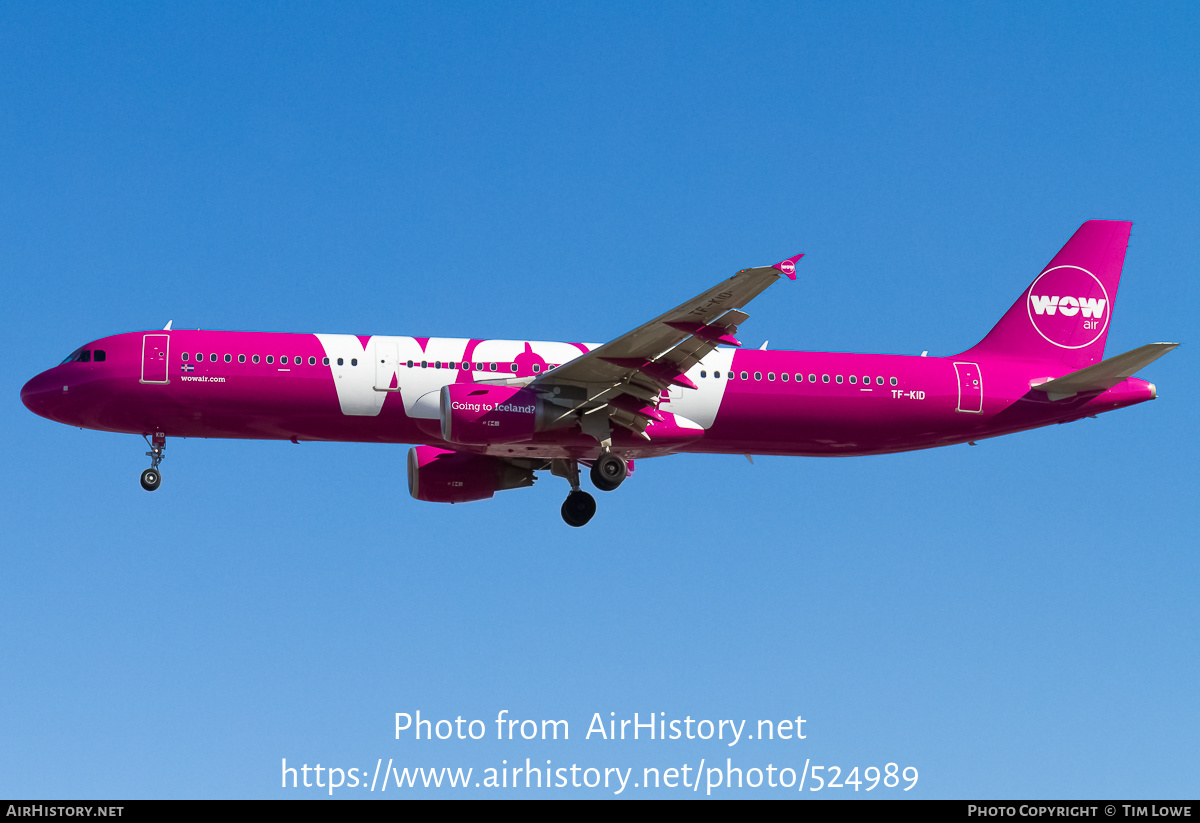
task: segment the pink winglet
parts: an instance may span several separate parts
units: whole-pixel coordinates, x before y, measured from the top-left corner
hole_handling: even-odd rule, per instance
[[[796,263],[805,255],[802,253],[776,264],[771,267],[780,271],[794,281],[797,279],[795,271]]]

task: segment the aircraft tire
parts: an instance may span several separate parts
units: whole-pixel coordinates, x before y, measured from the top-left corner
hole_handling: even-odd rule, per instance
[[[594,515],[596,510],[596,504],[594,498],[588,493],[580,490],[570,492],[561,509],[562,517],[567,524],[573,527],[581,527],[587,524]]]
[[[157,469],[150,468],[143,471],[141,475],[140,482],[143,489],[147,491],[155,491],[161,483],[161,475]]]
[[[612,491],[619,487],[628,475],[627,463],[622,457],[609,453],[604,453],[593,463],[590,473],[591,480],[594,486],[601,491]]]

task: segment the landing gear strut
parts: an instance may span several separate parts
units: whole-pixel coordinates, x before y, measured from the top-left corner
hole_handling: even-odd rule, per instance
[[[151,466],[142,472],[140,482],[143,489],[147,491],[155,491],[161,483],[161,474],[158,468],[164,458],[165,444],[165,434],[161,432],[156,432],[152,438],[143,435],[151,449],[145,454],[151,458]]]
[[[613,491],[621,484],[628,475],[628,468],[626,460],[619,456],[606,451],[593,463],[590,474],[591,480],[594,486],[601,491]]]
[[[568,480],[572,489],[562,506],[561,513],[565,522],[572,527],[580,527],[587,524],[594,515],[596,510],[596,504],[594,499],[589,493],[582,491],[580,487],[578,463],[572,459],[556,459],[552,461],[551,472]]]

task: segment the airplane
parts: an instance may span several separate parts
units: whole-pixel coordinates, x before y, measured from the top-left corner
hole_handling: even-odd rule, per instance
[[[1094,219],[1083,224],[979,344],[953,357],[745,350],[735,336],[748,317],[744,306],[782,276],[795,280],[800,254],[770,266],[745,269],[697,296],[606,344],[330,334],[301,334],[171,329],[123,333],[91,341],[22,387],[22,402],[37,415],[71,426],[143,435],[152,464],[140,476],[145,491],[158,489],[167,436],[415,444],[407,458],[409,493],[420,501],[456,503],[492,498],[494,492],[530,486],[540,470],[566,479],[571,489],[560,511],[569,526],[584,526],[596,512],[595,498],[580,487],[581,465],[598,491],[614,491],[632,473],[635,460],[677,453],[821,456],[875,455],[958,444],[1088,417],[1156,398],[1155,386],[1132,375],[1179,344],[1152,343],[1105,360],[1103,354],[1132,224]]]

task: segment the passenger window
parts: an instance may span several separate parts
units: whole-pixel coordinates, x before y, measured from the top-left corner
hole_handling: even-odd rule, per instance
[[[358,362],[356,358],[352,358],[351,361],[351,366],[357,366],[357,362]]]
[[[890,379],[890,383],[893,387],[894,386],[898,385],[898,381],[896,377],[891,377]]]
[[[510,365],[510,370],[514,373],[518,372],[518,366],[515,362]]]
[[[823,376],[822,374],[822,382],[826,384],[830,382],[830,377],[828,374],[824,374]]]
[[[322,365],[327,366],[330,364],[330,358],[328,357],[323,357],[322,361]]]
[[[337,365],[339,366],[343,366],[344,364],[344,359],[339,357],[337,360]],[[268,358],[268,363],[270,359],[271,358]]]
[[[786,373],[781,373],[780,377],[783,382],[788,382],[790,376]]]
[[[252,361],[255,365],[260,363],[260,356],[256,354],[252,356]]]
[[[740,375],[741,379],[744,380],[748,379],[748,375],[746,371],[742,371]]]
[[[703,379],[707,377],[706,372],[707,371],[702,370],[700,374],[700,377]]]
[[[769,372],[767,376],[769,381],[773,382],[775,379],[775,375],[773,372]]]
[[[408,361],[407,362],[407,367],[409,368],[413,368],[414,366],[414,361],[410,360]]]
[[[185,352],[184,351],[181,355],[181,357],[182,361],[187,362],[189,359],[189,353]]]
[[[490,363],[489,366],[489,370],[493,372],[497,370],[497,364],[495,363]]]
[[[843,382],[843,376],[841,375],[837,375],[836,378],[836,383],[838,384],[842,384]]]
[[[195,356],[195,360],[198,362],[202,362],[204,360],[204,356],[203,353],[197,353]]]
[[[808,379],[810,383],[815,383],[817,379],[815,374],[810,374]],[[799,380],[801,376],[797,375],[797,380]],[[825,382],[828,382],[827,377]]]
[[[209,358],[211,363],[212,362],[217,362],[218,357],[216,353],[211,353]]]
[[[246,356],[243,354],[239,354],[238,358],[238,362],[244,364],[246,361]]]
[[[442,366],[442,365],[441,361],[436,361],[434,364],[434,368],[440,370]]]
[[[849,381],[851,385],[856,385],[857,383],[857,377],[853,375],[849,376]],[[840,383],[840,378],[839,381]]]
[[[540,373],[540,368],[541,370],[540,364],[534,364],[532,368],[535,374]]]
[[[762,376],[761,372],[755,372],[754,375],[754,379],[757,381],[761,381],[762,377]]]
[[[881,375],[876,378],[876,383],[881,386],[884,385],[884,379]]]

